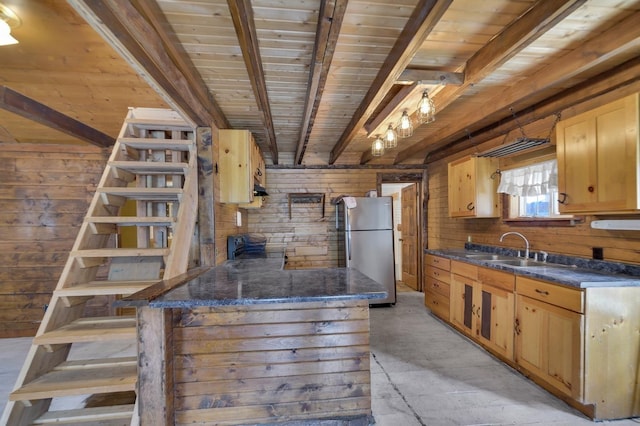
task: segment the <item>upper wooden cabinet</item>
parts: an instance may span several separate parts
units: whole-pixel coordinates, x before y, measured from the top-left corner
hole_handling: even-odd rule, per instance
[[[498,196],[496,192],[499,181],[491,177],[498,168],[498,159],[481,157],[467,157],[455,161],[448,164],[448,182],[449,216],[453,218],[492,218],[500,216],[498,205]]]
[[[559,122],[556,129],[557,143],[558,173],[560,208],[561,213],[598,212],[630,212],[640,209],[639,200],[638,170],[639,166],[638,155],[638,123],[639,119],[638,94],[634,94],[584,113]]]
[[[220,184],[220,203],[252,203],[254,199],[254,184],[256,183],[262,186],[266,185],[265,165],[259,148],[250,132],[246,130],[222,129],[219,133],[219,154],[218,165]]]

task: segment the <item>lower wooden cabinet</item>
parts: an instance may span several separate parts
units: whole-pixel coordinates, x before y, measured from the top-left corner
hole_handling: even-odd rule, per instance
[[[425,304],[437,315],[542,386],[594,419],[614,419],[640,416],[640,365],[638,361],[640,350],[640,287],[590,287],[579,289],[479,266],[465,262],[428,255],[425,259],[426,271]],[[448,306],[448,314],[443,311],[444,305]]]
[[[425,288],[425,306],[429,308],[435,315],[447,321],[449,320],[450,277],[450,260],[445,258],[440,257],[427,254],[425,257],[425,263],[426,269],[424,290]]]

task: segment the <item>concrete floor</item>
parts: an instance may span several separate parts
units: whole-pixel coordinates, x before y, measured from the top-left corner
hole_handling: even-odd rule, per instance
[[[423,294],[412,291],[398,292],[398,304],[389,308],[375,308],[371,310],[371,336],[372,406],[376,425],[385,426],[506,425],[594,425],[590,420],[499,361],[430,315],[423,305]],[[31,342],[30,338],[0,339],[0,414],[3,409]],[[640,419],[601,422],[597,425],[618,426],[639,425]],[[130,355],[134,348],[130,347],[116,348],[109,343],[109,355]],[[76,355],[80,357],[93,348],[79,346]]]

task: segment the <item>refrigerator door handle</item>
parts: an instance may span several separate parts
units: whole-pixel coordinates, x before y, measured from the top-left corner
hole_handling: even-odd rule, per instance
[[[352,260],[351,253],[351,234],[349,231],[347,234],[347,257],[350,262]],[[349,266],[348,264],[347,266]]]

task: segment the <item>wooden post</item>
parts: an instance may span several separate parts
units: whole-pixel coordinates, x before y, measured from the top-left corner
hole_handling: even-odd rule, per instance
[[[196,133],[198,168],[198,191],[199,195],[198,204],[198,214],[200,249],[200,266],[215,266],[215,238],[214,225],[215,221],[214,204],[213,157],[211,128],[199,127]]]
[[[174,400],[173,341],[172,310],[146,307],[139,307],[137,311],[138,331],[138,412],[141,425],[167,425],[174,424]]]

